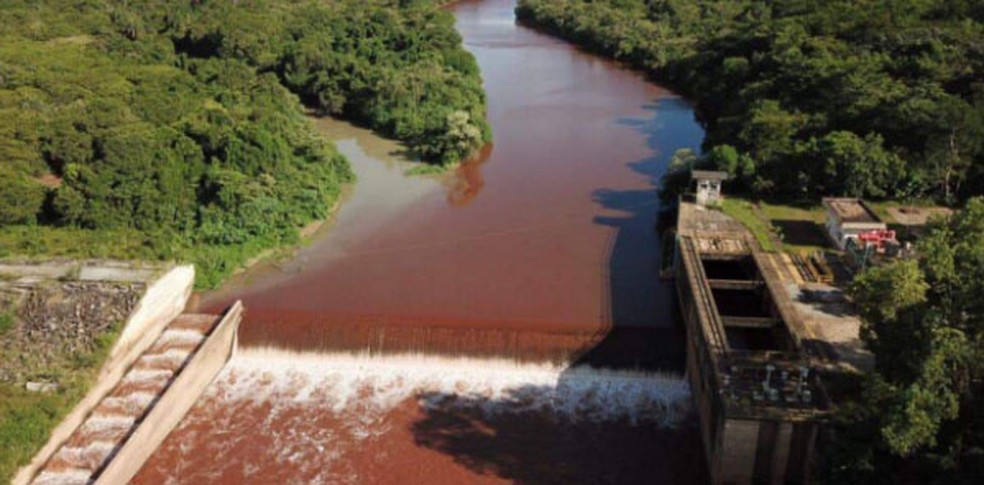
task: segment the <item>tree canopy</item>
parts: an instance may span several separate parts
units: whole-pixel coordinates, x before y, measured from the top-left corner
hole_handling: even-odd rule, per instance
[[[0,4],[0,226],[9,238],[0,238],[0,253],[46,252],[36,231],[15,230],[13,225],[131,235],[141,239],[139,256],[190,259],[198,263],[207,286],[262,249],[295,240],[298,228],[325,215],[351,175],[346,162],[306,119],[304,108],[348,118],[401,140],[426,161],[448,165],[468,156],[490,139],[477,63],[462,47],[450,14],[429,1],[283,0],[201,1],[15,0]],[[122,256],[114,251],[99,256]]]
[[[984,193],[984,27],[984,9],[979,2],[930,0],[899,2],[864,0],[799,1],[791,0],[520,0],[517,11],[521,20],[642,69],[696,101],[700,117],[707,127],[706,152],[725,144],[748,156],[748,164],[728,166],[738,184],[761,196],[814,197],[822,194],[880,198],[916,194],[957,202]]]
[[[917,247],[918,258],[871,268],[856,279],[851,290],[863,318],[862,339],[876,357],[876,369],[859,388],[860,399],[843,403],[835,429],[837,438],[825,462],[824,478],[831,483],[976,483],[984,473],[984,298],[984,114],[984,3],[961,0],[923,0],[896,2],[873,0],[520,0],[516,12],[522,21],[639,68],[694,100],[707,131],[702,155],[687,150],[676,153],[662,181],[661,196],[671,201],[689,181],[689,171],[697,166],[729,171],[735,188],[759,196],[793,199],[839,196],[882,198],[932,197],[964,207],[949,219],[936,221]]]
[[[858,277],[851,288],[864,320],[862,338],[876,356],[876,372],[870,377],[860,406],[849,408],[839,429],[843,436],[831,464],[830,475],[837,481],[866,482],[881,474],[927,483],[971,483],[984,472],[984,416],[980,411],[984,377],[984,306],[981,299],[984,283],[984,198],[971,198],[965,209],[948,219],[936,221],[927,237],[918,243],[918,259],[901,261],[870,269]]]

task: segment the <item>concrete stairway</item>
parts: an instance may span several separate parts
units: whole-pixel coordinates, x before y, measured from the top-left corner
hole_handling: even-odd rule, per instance
[[[43,467],[32,483],[39,485],[71,485],[92,483],[120,450],[196,353],[210,333],[220,321],[220,316],[183,314],[171,322],[152,346],[134,363],[114,389],[97,406]]]

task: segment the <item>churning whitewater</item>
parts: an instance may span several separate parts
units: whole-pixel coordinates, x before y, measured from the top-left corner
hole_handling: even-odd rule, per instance
[[[479,421],[491,424],[504,417],[545,420],[562,427],[585,423],[592,425],[610,423],[672,429],[689,415],[690,393],[687,383],[680,376],[658,373],[575,368],[549,363],[520,363],[502,359],[453,358],[422,355],[372,355],[345,353],[302,353],[267,349],[249,348],[240,350],[168,442],[168,454],[178,459],[165,470],[157,469],[157,477],[188,484],[191,472],[198,480],[264,480],[263,472],[290,469],[290,476],[274,475],[287,482],[353,483],[367,480],[364,463],[351,457],[386,442],[390,434],[403,432],[432,415],[468,416],[469,425]],[[195,447],[205,429],[220,430],[204,449]],[[373,453],[384,458],[389,453],[384,450]],[[210,465],[202,466],[203,451]],[[266,449],[265,453],[252,452],[254,448]]]
[[[274,403],[278,406],[315,405],[341,414],[354,411],[369,416],[385,413],[412,397],[424,408],[471,406],[476,403],[488,414],[534,412],[551,414],[559,419],[603,421],[628,420],[634,424],[643,421],[671,428],[686,416],[689,405],[689,388],[683,377],[660,373],[568,367],[551,363],[519,363],[504,359],[451,358],[425,355],[372,356],[367,354],[337,353],[316,354],[263,349],[245,349],[229,364],[206,398],[231,403]]]

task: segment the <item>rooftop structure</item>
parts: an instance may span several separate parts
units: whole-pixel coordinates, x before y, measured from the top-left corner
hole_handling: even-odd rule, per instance
[[[827,213],[826,231],[831,240],[839,250],[846,250],[853,239],[856,244],[870,235],[874,235],[873,240],[882,241],[891,241],[895,239],[894,234],[890,234],[887,226],[863,200],[855,198],[824,198],[823,203]]]
[[[822,202],[827,209],[829,214],[844,223],[881,223],[881,221],[874,212],[863,200],[855,198],[825,198]]]
[[[721,199],[721,187],[723,182],[729,178],[728,172],[719,171],[706,171],[694,170],[691,174],[692,180],[696,182],[696,203],[701,206],[716,205],[720,203]]]

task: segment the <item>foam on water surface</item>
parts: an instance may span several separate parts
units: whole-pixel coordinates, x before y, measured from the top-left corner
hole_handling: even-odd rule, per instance
[[[131,416],[113,415],[107,415],[97,414],[88,418],[83,425],[82,430],[85,432],[97,432],[107,430],[111,431],[126,430],[130,429],[135,424],[135,418]]]
[[[122,381],[123,384],[144,384],[155,383],[168,380],[173,376],[174,372],[166,369],[138,369],[129,371]]]
[[[520,363],[504,359],[452,358],[422,355],[373,356],[347,353],[297,353],[267,349],[245,349],[230,363],[210,392],[221,400],[307,404],[330,407],[336,414],[357,407],[364,413],[383,413],[410,398],[416,398],[422,407],[478,405],[487,413],[548,412],[567,419],[601,421],[626,419],[632,421],[645,420],[672,427],[689,412],[689,386],[681,376],[659,373],[572,367],[550,363]]]
[[[127,413],[142,413],[147,409],[157,396],[156,394],[148,392],[132,392],[123,396],[109,397],[102,401],[101,406],[111,409],[121,410]]]
[[[83,485],[90,482],[92,473],[90,470],[73,469],[56,472],[44,472],[39,475],[32,484],[36,485]]]
[[[388,482],[375,474],[385,467],[397,466],[391,459],[412,460],[404,465],[416,470],[415,457],[431,457],[425,449],[437,450],[457,434],[475,432],[510,450],[546,436],[550,447],[584,448],[592,443],[565,443],[563,436],[584,436],[608,428],[603,449],[619,442],[614,430],[626,430],[639,443],[659,432],[674,433],[690,412],[690,390],[682,376],[651,372],[603,370],[546,363],[523,363],[505,359],[452,358],[429,355],[376,355],[344,353],[304,353],[258,348],[240,349],[156,454],[167,459],[151,461],[135,483],[371,483]],[[488,427],[501,429],[503,434],[497,438],[485,432]],[[419,470],[416,478],[402,477],[415,483],[429,474]]]
[[[204,337],[202,332],[192,329],[169,329],[162,334],[158,341],[159,344],[166,345],[187,345],[185,346],[195,345],[201,342]]]
[[[54,458],[79,469],[86,469],[93,470],[98,469],[115,450],[117,446],[116,443],[105,441],[94,441],[84,446],[79,447],[67,446],[63,446],[58,452]]]
[[[170,349],[164,352],[152,354],[145,354],[138,361],[139,365],[153,369],[160,369],[173,370],[178,368],[187,360],[190,355],[189,350],[175,349]]]

